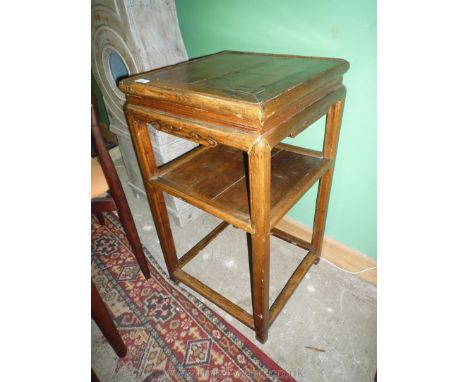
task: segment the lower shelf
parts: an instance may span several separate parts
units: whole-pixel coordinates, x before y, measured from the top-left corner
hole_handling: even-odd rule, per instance
[[[250,221],[247,167],[247,159],[246,154],[239,150],[220,145],[214,148],[199,147],[170,163],[161,167],[159,175],[151,180],[151,185],[182,199],[248,232],[252,232]],[[321,157],[321,153],[284,144],[280,144],[272,150],[271,159],[271,228],[275,225],[297,201],[328,169],[333,164],[331,160]]]

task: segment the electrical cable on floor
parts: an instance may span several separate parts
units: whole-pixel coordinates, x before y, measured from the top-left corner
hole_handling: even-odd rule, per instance
[[[363,270],[359,271],[349,271],[342,268],[336,265],[330,261],[322,257],[321,258],[321,259],[334,267],[344,272],[351,274],[359,274],[372,270],[377,269],[376,265],[375,267],[373,267],[367,268]]]

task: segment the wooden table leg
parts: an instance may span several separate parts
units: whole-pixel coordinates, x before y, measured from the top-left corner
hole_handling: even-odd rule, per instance
[[[157,165],[148,130],[147,123],[136,119],[130,112],[126,111],[126,115],[131,132],[132,139],[139,164],[149,203],[155,225],[168,272],[171,279],[176,281],[174,273],[179,267],[179,263],[177,257],[168,215],[164,197],[162,191],[150,185],[149,180],[157,174]]]
[[[322,177],[319,182],[316,205],[311,245],[312,250],[317,254],[317,259],[314,263],[318,263],[320,259],[323,241],[330,194],[334,168],[334,163]],[[327,112],[323,152],[324,157],[335,160],[343,112],[344,106],[344,98],[331,106]]]
[[[149,202],[153,218],[157,232],[163,254],[169,275],[173,281],[178,282],[173,273],[179,268],[179,261],[176,254],[176,251],[167,210],[162,190],[154,188],[149,194]]]
[[[256,335],[257,340],[262,343],[266,342],[268,338],[269,316],[269,285],[270,239],[270,189],[271,167],[271,150],[268,144],[265,140],[261,140],[254,145],[249,153],[249,173],[250,205],[251,221],[254,232],[251,236],[252,276],[252,288],[253,316]]]
[[[125,356],[127,352],[127,349],[111,317],[94,284],[91,281],[91,297],[92,317],[95,322],[100,329],[104,336],[112,347],[118,356],[121,357]]]

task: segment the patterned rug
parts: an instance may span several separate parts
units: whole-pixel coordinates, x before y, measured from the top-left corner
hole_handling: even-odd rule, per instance
[[[92,278],[103,299],[110,311],[128,350],[127,355],[118,361],[117,370],[126,364],[137,380],[146,382],[161,381],[194,381],[223,382],[246,381],[295,381],[291,376],[251,342],[204,304],[184,289],[173,283],[145,249],[146,256],[150,262],[152,278],[145,280],[131,251],[123,230],[116,215],[106,213],[106,225],[102,227],[94,216],[92,220]]]

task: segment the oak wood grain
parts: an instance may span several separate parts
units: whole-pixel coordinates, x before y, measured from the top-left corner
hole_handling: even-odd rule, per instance
[[[181,268],[183,267],[198,254],[219,234],[229,225],[227,222],[223,221],[193,247],[184,255],[179,259],[179,264]]]
[[[198,293],[236,318],[241,322],[253,330],[254,326],[252,316],[243,309],[226,298],[194,277],[180,269],[175,271],[176,279],[189,286]]]
[[[233,52],[225,51],[219,53],[134,76],[122,81],[118,87],[127,95],[126,112],[161,245],[171,277],[186,284],[254,330],[259,341],[264,343],[268,337],[268,330],[310,267],[320,256],[344,99],[346,91],[341,78],[350,65],[342,59]],[[253,316],[249,314],[212,289],[182,270],[181,266],[192,260],[228,223],[248,232],[250,256]],[[181,259],[177,259],[162,191],[178,197],[226,221],[197,244]],[[272,234],[308,250],[307,254],[271,307],[269,307],[270,238]],[[314,235],[308,243],[276,227],[277,223],[299,199],[316,181],[320,182],[314,224]],[[147,129],[154,129],[193,141],[202,146],[158,169],[152,151]],[[281,143],[288,136],[294,137],[324,115],[328,115],[323,151],[312,150]]]
[[[270,243],[270,216],[271,194],[271,149],[266,140],[260,140],[251,150],[248,157],[249,185],[249,196],[252,224],[254,232],[251,236],[251,258],[252,270],[251,274],[252,284],[253,316],[255,327],[256,339],[262,343],[266,342],[268,338],[269,318]]]
[[[119,83],[120,89],[128,95],[130,103],[146,105],[151,108],[196,120],[223,125],[234,125],[248,129],[264,131],[279,122],[286,120],[303,108],[331,92],[339,86],[341,76],[348,70],[349,64],[343,59],[309,57],[225,51],[198,59],[159,69],[125,79]]]
[[[166,206],[163,194],[161,190],[152,188],[149,182],[150,178],[156,175],[157,171],[156,159],[153,153],[151,141],[146,124],[136,119],[133,114],[126,112],[127,119],[131,134],[132,139],[142,175],[151,211],[169,274],[172,279],[174,279],[174,272],[179,266]]]
[[[282,309],[288,301],[291,296],[312,265],[315,263],[319,255],[313,251],[309,251],[307,254],[293,273],[284,287],[275,300],[270,309],[269,326],[271,326],[275,320]]]
[[[222,219],[226,219],[232,224],[253,233],[250,223],[249,193],[243,155],[240,151],[223,145],[215,148],[205,149],[196,149],[170,164],[168,168],[162,167],[157,176],[152,177],[150,181],[151,185],[158,187],[171,194],[181,198]],[[284,144],[280,144],[271,153],[271,223],[272,227],[328,168],[331,164],[329,159],[322,158],[320,152]]]
[[[314,218],[312,241],[311,242],[312,251],[318,255],[318,259],[320,258],[325,230],[326,219],[331,190],[331,186],[333,177],[334,166],[330,166],[320,180],[317,194]],[[324,157],[329,158],[333,164],[336,156],[339,136],[344,106],[344,98],[330,106],[327,115],[323,148]]]

